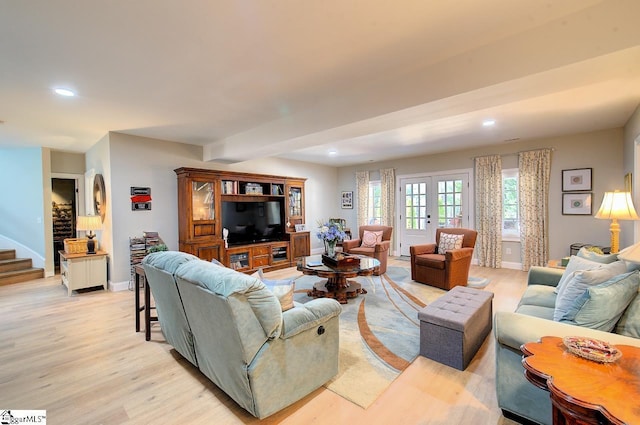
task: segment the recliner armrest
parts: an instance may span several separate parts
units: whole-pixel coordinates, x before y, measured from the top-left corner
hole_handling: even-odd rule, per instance
[[[339,315],[342,311],[341,305],[335,300],[327,298],[321,298],[312,300],[302,305],[297,306],[282,313],[283,321],[282,331],[279,337],[282,339],[287,339],[307,330],[314,328],[326,322],[332,318]]]
[[[413,255],[430,254],[434,254],[436,251],[436,244],[425,244],[421,245],[415,245],[410,247],[410,253],[413,257]]]

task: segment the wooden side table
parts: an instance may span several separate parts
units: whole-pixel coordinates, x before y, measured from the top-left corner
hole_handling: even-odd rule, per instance
[[[524,344],[521,349],[524,355],[522,361],[527,379],[536,386],[549,391],[553,409],[553,424],[563,425],[610,424],[640,424],[640,410],[637,403],[640,398],[640,348],[626,345],[615,345],[622,353],[622,357],[613,363],[599,363],[576,356],[568,351],[559,337],[545,336],[540,342]]]
[[[64,251],[58,251],[60,258],[61,281],[67,288],[68,296],[71,296],[73,290],[102,286],[106,291],[107,287],[107,253],[103,251],[99,251],[95,254],[78,253],[74,254],[68,253]]]
[[[151,316],[151,310],[156,308],[151,305],[151,296],[149,286],[146,281],[145,272],[143,266],[138,264],[134,266],[135,276],[135,322],[136,332],[140,332],[140,312],[144,311],[145,329],[145,340],[150,341],[150,327],[152,321],[158,321],[157,316]],[[140,290],[141,282],[144,289],[144,305],[140,305]]]

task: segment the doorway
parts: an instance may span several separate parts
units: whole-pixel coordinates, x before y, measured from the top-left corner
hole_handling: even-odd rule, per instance
[[[76,237],[76,223],[78,199],[77,198],[78,193],[75,179],[59,178],[51,178],[52,192],[52,213],[53,233],[54,265],[57,273],[60,265],[58,251],[64,249],[64,239]]]
[[[400,255],[405,256],[410,256],[410,246],[429,243],[435,243],[435,228],[463,227],[467,229],[472,221],[472,213],[470,209],[470,171],[465,170],[448,173],[439,174],[399,177],[398,228]]]

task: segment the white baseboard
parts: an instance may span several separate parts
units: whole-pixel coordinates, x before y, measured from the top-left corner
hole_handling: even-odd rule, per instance
[[[521,263],[509,262],[502,262],[502,268],[505,268],[518,270],[522,270],[522,265]]]
[[[122,282],[109,282],[108,285],[108,289],[111,291],[115,292],[120,291],[124,291],[129,289],[130,282],[128,281],[124,281]]]

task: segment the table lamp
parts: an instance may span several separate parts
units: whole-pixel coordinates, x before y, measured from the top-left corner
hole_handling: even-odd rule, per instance
[[[88,239],[87,244],[87,254],[96,254],[95,247],[95,243],[94,239],[95,235],[94,230],[98,230],[102,228],[102,221],[100,216],[78,216],[77,221],[76,229],[82,231],[88,231],[87,235]]]
[[[640,219],[636,212],[632,201],[630,192],[621,192],[617,190],[613,192],[605,192],[602,203],[594,218],[601,219],[611,219],[610,229],[611,237],[611,253],[618,253],[619,249],[619,240],[620,226],[617,220],[636,220]]]

